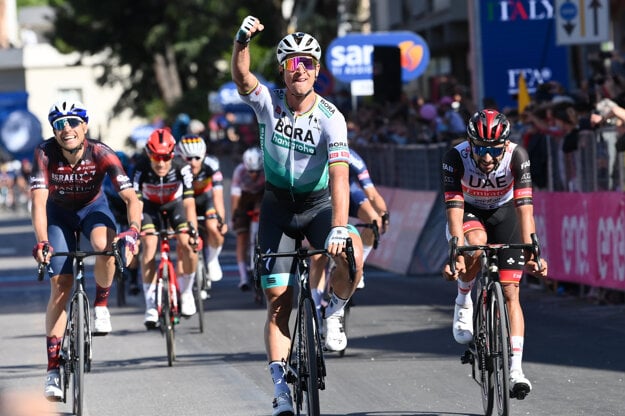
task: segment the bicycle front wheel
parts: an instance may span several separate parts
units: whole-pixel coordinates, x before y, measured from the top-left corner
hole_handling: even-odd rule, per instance
[[[509,385],[510,373],[510,355],[509,330],[507,314],[502,288],[499,282],[494,282],[492,287],[490,303],[490,312],[492,317],[491,338],[491,349],[493,370],[494,393],[496,400],[496,408],[498,416],[506,416],[509,414],[510,402]]]
[[[298,370],[299,383],[302,387],[301,389],[304,395],[304,402],[306,405],[306,414],[310,416],[317,416],[320,414],[319,393],[319,375],[318,368],[316,335],[314,329],[314,315],[316,311],[311,299],[306,298],[302,300],[302,340],[301,345],[302,349],[300,362],[301,366]]]
[[[206,269],[204,263],[203,255],[200,253],[198,253],[198,262],[195,277],[194,286],[193,290],[195,299],[199,322],[199,329],[200,333],[204,333],[204,304],[202,296],[202,291],[204,288],[204,282],[207,277],[206,274]]]
[[[174,318],[171,303],[170,281],[169,270],[167,266],[162,268],[161,285],[160,289],[161,293],[162,309],[160,320],[161,328],[164,333],[166,341],[167,357],[169,367],[173,366],[173,362],[175,358],[174,331]]]
[[[473,361],[473,374],[478,377],[478,382],[480,389],[483,408],[486,415],[491,415],[494,404],[494,397],[493,376],[492,367],[490,359],[490,341],[488,336],[490,324],[489,317],[488,305],[481,289],[482,288],[478,288],[478,301],[476,307],[476,311],[474,327],[474,335],[476,350],[476,355]]]
[[[117,306],[120,307],[126,306],[126,292],[125,294],[126,286],[126,279],[127,277],[125,273],[116,268],[115,275],[114,279],[116,283],[116,294]]]
[[[74,299],[70,313],[72,313],[72,328],[70,348],[74,350],[71,352],[72,362],[73,406],[73,415],[82,416],[84,405],[84,379],[86,358],[85,341],[87,335],[86,320],[88,319],[87,308],[87,301],[83,292],[77,292]]]

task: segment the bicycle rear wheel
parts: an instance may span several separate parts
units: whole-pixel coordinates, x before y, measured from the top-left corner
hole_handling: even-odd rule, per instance
[[[494,393],[492,367],[490,360],[490,341],[487,337],[490,326],[489,319],[489,312],[486,308],[487,304],[485,304],[482,294],[481,288],[478,287],[478,301],[476,307],[476,312],[474,330],[474,335],[476,350],[476,355],[473,360],[474,374],[478,376],[479,380],[477,380],[480,388],[482,403],[485,415],[491,415],[494,404]]]
[[[174,318],[171,306],[170,279],[168,266],[166,265],[161,270],[161,285],[160,289],[162,306],[162,310],[159,318],[161,329],[165,336],[167,353],[168,364],[171,368],[175,359],[174,330]]]
[[[491,335],[491,349],[493,369],[494,392],[497,416],[507,416],[509,412],[510,404],[509,384],[510,374],[510,358],[509,329],[505,301],[500,283],[495,281],[492,287],[490,303],[490,310],[492,318]]]
[[[84,385],[85,363],[86,352],[85,348],[86,344],[85,340],[87,332],[86,324],[86,319],[88,319],[86,299],[83,293],[77,292],[72,303],[72,307],[70,313],[72,313],[72,326],[70,347],[72,360],[73,408],[73,415],[82,416],[84,405]]]
[[[311,299],[306,298],[302,300],[301,345],[301,351],[298,372],[299,383],[305,399],[303,402],[306,406],[306,415],[313,416],[317,416],[320,414],[319,393],[319,379],[316,336],[314,329],[314,315],[316,311]]]

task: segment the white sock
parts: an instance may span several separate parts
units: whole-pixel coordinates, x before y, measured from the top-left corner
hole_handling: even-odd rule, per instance
[[[522,361],[524,340],[524,336],[511,336],[512,355],[511,360],[511,366],[510,370],[512,371],[517,370],[522,372]]]
[[[191,293],[192,291],[194,281],[195,277],[195,272],[194,272],[190,274],[183,274],[179,276],[178,277],[178,282],[181,293]]]
[[[458,286],[458,293],[455,301],[457,305],[463,306],[467,306],[467,307],[472,305],[471,290],[475,282],[475,278],[468,282],[465,282],[459,279],[457,282]]]
[[[326,318],[336,313],[342,314],[344,307],[349,299],[344,299],[340,298],[334,293],[331,294],[330,300],[326,308],[325,313]]]
[[[363,263],[364,263],[371,252],[373,248],[373,246],[365,245],[363,245]]]
[[[247,262],[241,261],[237,263],[238,269],[240,277],[240,283],[243,284],[248,282]]]
[[[155,306],[155,298],[156,284],[154,283],[143,283],[143,290],[145,297],[146,310],[147,309],[154,308]]]
[[[282,393],[290,393],[289,387],[285,379],[285,370],[284,363],[280,361],[273,361],[269,363],[269,369],[274,385],[274,394],[276,398]]]
[[[209,246],[208,249],[208,255],[207,262],[211,262],[217,259],[222,250],[223,246],[215,247]]]

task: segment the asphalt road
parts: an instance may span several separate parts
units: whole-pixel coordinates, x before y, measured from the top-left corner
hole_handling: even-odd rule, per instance
[[[199,334],[197,318],[185,319],[177,328],[176,343],[178,358],[173,367],[167,367],[165,341],[158,331],[146,331],[142,325],[143,297],[129,297],[127,307],[116,307],[114,293],[110,301],[114,333],[95,339],[92,371],[86,378],[86,407],[89,416],[151,416],[157,414],[194,415],[271,415],[272,386],[266,363],[262,336],[265,314],[253,301],[250,294],[238,292],[232,240],[230,236],[221,258],[225,273],[224,280],[214,284],[211,297],[205,304],[207,323],[205,333]],[[349,341],[346,355],[327,354],[327,389],[320,394],[322,415],[438,416],[483,414],[477,385],[470,377],[470,367],[459,363],[463,348],[452,340],[451,327],[455,286],[436,276],[402,276],[367,268],[365,289],[357,293],[349,322]],[[524,369],[535,388],[524,401],[512,401],[512,415],[625,415],[625,305],[602,306],[570,296],[558,296],[543,289],[524,286],[521,292],[527,323]],[[47,282],[36,282],[34,262],[30,256],[33,239],[29,218],[0,213],[0,388],[42,392],[45,371],[44,313],[49,290]],[[54,405],[59,415],[70,415],[70,403]],[[93,296],[93,280],[87,284]]]

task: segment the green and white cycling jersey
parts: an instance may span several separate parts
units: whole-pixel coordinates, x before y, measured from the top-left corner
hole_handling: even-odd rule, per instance
[[[249,93],[240,95],[243,101],[251,106],[256,114],[259,126],[260,143],[263,150],[265,177],[267,181],[276,187],[296,193],[307,193],[327,188],[329,180],[329,166],[338,163],[349,164],[349,150],[347,140],[347,129],[344,117],[333,104],[319,96],[310,110],[300,115],[295,115],[288,106],[286,102],[284,89],[270,90],[261,83]]]

